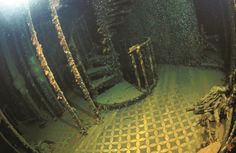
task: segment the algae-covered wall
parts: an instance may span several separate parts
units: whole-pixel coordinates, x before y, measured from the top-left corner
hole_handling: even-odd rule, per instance
[[[165,63],[188,64],[196,64],[200,55],[201,47],[199,39],[198,27],[193,0],[138,0],[134,2],[132,11],[129,15],[126,22],[125,28],[121,30],[121,33],[118,37],[123,40],[134,42],[142,38],[151,36],[154,43],[156,54],[159,63]]]

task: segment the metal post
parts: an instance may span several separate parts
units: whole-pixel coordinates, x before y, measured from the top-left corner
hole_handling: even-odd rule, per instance
[[[148,91],[149,90],[149,86],[147,78],[145,66],[144,67],[143,55],[142,55],[140,46],[137,46],[137,50],[136,51],[139,58],[139,60],[141,67],[144,78],[145,83],[145,87]]]
[[[134,55],[132,54],[134,53],[130,53],[130,55],[133,67],[135,72],[135,76],[137,81],[139,90],[141,90],[141,84],[140,77],[138,73],[137,66]]]
[[[36,53],[39,60],[44,73],[57,96],[57,98],[70,113],[75,121],[77,126],[81,129],[81,133],[84,134],[86,134],[87,133],[85,129],[82,126],[81,122],[76,113],[76,109],[70,106],[70,105],[64,95],[64,94],[58,84],[50,68],[44,55],[42,46],[38,39],[37,34],[34,27],[29,6],[26,6],[27,12],[27,17],[26,17],[30,32],[31,36],[32,43],[33,45],[36,49]]]
[[[98,109],[95,104],[95,103],[91,97],[90,93],[85,84],[83,78],[82,78],[80,73],[79,70],[78,70],[71,52],[65,37],[57,14],[57,11],[54,5],[53,0],[50,0],[50,5],[52,21],[54,25],[57,32],[57,35],[60,42],[61,47],[62,47],[67,59],[69,65],[74,76],[76,84],[81,88],[82,92],[83,93],[85,98],[88,102],[89,104],[92,108],[96,116],[98,121],[101,119],[100,116]]]

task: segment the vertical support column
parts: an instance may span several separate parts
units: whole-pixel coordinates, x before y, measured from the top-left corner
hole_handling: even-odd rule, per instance
[[[81,122],[76,113],[76,109],[70,106],[70,105],[64,95],[64,93],[63,93],[55,79],[55,78],[50,68],[44,55],[42,46],[37,37],[37,34],[34,27],[29,6],[26,6],[27,12],[27,14],[26,18],[29,28],[31,36],[32,43],[33,45],[36,49],[36,53],[39,60],[44,73],[57,96],[57,98],[69,112],[72,116],[77,126],[81,129],[81,133],[84,134],[86,134],[87,133],[83,127],[82,126]]]
[[[57,11],[55,7],[54,2],[53,0],[49,0],[50,4],[51,13],[52,21],[54,25],[57,32],[57,34],[61,47],[62,47],[67,59],[69,65],[74,76],[76,84],[81,88],[82,92],[83,93],[85,98],[89,103],[89,104],[92,108],[96,116],[98,121],[100,120],[100,115],[98,110],[83,80],[80,73],[77,68],[71,52],[69,48],[68,44],[65,37],[61,26],[60,23],[57,13]]]
[[[83,73],[85,78],[84,81],[89,83],[89,78],[87,72],[86,74],[86,69],[81,59],[81,57],[78,51],[77,45],[76,44],[72,35],[71,36],[69,42],[69,47],[70,45],[71,49],[75,51],[76,58],[78,63],[77,63],[82,70],[82,75]]]

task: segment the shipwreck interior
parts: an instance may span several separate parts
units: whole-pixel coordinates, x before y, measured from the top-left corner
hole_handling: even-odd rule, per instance
[[[236,43],[236,0],[231,0],[0,0],[0,153],[7,153],[236,153]]]

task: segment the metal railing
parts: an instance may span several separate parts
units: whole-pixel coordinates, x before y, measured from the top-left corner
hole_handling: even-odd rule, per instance
[[[137,83],[138,88],[140,91],[143,87],[147,90],[150,91],[151,88],[156,84],[157,76],[157,67],[152,43],[151,38],[148,38],[145,42],[138,44],[134,45],[131,47],[129,49],[128,53],[131,59],[132,65]]]

